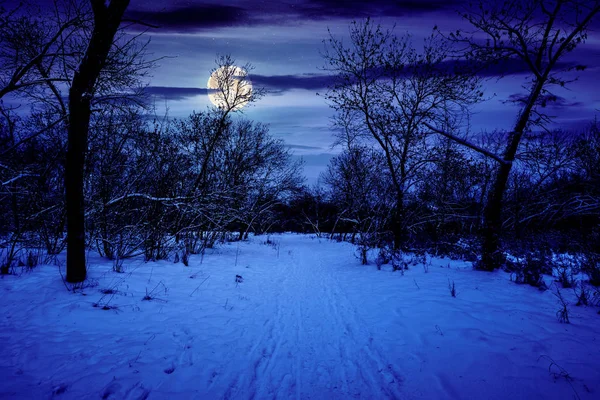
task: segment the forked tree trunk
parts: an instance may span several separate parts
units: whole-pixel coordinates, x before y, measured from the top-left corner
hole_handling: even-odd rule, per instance
[[[73,283],[85,281],[86,276],[85,249],[84,181],[84,165],[88,142],[89,125],[91,113],[91,101],[98,77],[105,63],[124,12],[129,4],[129,0],[111,0],[107,6],[104,0],[91,0],[92,9],[94,14],[94,28],[85,54],[74,76],[69,95],[68,145],[66,159],[65,185],[66,191],[67,235],[67,267],[66,280]]]

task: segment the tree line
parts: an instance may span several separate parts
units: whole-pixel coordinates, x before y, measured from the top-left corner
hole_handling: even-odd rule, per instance
[[[584,249],[597,260],[600,206],[599,180],[600,142],[597,122],[578,132],[550,129],[551,117],[545,111],[554,87],[567,87],[574,72],[583,71],[587,66],[562,61],[585,42],[590,24],[600,10],[599,1],[570,0],[480,1],[461,14],[468,28],[447,34],[436,27],[421,46],[408,35],[397,35],[368,20],[351,24],[349,42],[329,35],[322,55],[334,81],[324,95],[335,112],[334,129],[341,153],[332,159],[317,188],[305,188],[300,164],[293,161],[285,144],[269,135],[268,126],[240,117],[240,105],[254,102],[266,93],[259,88],[239,90],[252,66],[241,69],[244,76],[233,76],[234,60],[227,55],[218,58],[213,72],[219,74],[216,95],[222,97],[223,105],[180,119],[154,115],[142,86],[155,64],[146,53],[145,32],[135,35],[125,31],[133,23],[151,28],[146,22],[126,20],[127,0],[87,1],[55,0],[50,15],[30,3],[0,10],[0,204],[2,248],[1,272],[6,273],[31,255],[31,248],[43,248],[48,255],[56,255],[67,246],[67,281],[76,283],[86,279],[86,248],[114,260],[116,270],[124,258],[143,253],[147,260],[170,258],[184,260],[223,239],[244,239],[248,234],[288,230],[326,235],[355,242],[363,263],[373,247],[392,255],[408,250],[469,253],[478,269],[495,270],[506,263],[506,249],[539,247],[539,239],[551,248]],[[471,132],[468,119],[474,106],[485,100],[486,70],[504,68],[518,64],[524,77],[525,96],[516,100],[519,110],[509,131]]]

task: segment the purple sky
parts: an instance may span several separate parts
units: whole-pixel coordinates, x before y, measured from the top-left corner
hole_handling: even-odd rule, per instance
[[[132,0],[127,16],[159,25],[160,29],[152,29],[149,50],[156,57],[168,57],[160,61],[149,83],[159,109],[168,104],[170,116],[177,117],[204,110],[209,104],[205,91],[209,74],[217,54],[230,54],[241,64],[250,63],[256,67],[251,73],[253,83],[267,88],[272,93],[244,111],[249,118],[270,124],[272,135],[285,140],[297,155],[305,157],[308,181],[313,183],[336,149],[331,149],[332,137],[329,120],[333,112],[316,92],[324,92],[329,79],[320,68],[325,64],[320,54],[328,27],[336,37],[347,37],[349,22],[369,17],[387,27],[395,26],[396,34],[412,33],[416,44],[436,25],[444,32],[465,26],[456,12],[466,0],[420,0],[394,1],[372,0],[286,0],[282,1],[234,0],[229,1],[175,0]],[[568,89],[554,93],[560,97],[558,102],[548,108],[549,113],[557,116],[556,124],[565,128],[580,127],[590,122],[600,109],[599,79],[600,53],[600,36],[595,32],[591,32],[587,43],[576,50],[574,59],[566,59],[566,63],[577,61],[589,66]],[[518,66],[507,66],[508,76],[499,81],[492,79],[485,84],[486,95],[497,95],[491,100],[478,106],[472,120],[472,131],[508,129],[516,117],[517,109],[504,101],[522,92],[523,77]]]

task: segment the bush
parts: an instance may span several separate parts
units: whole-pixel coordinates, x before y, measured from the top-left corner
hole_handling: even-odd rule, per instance
[[[36,267],[39,263],[39,253],[34,253],[34,252],[30,250],[27,254],[25,266],[30,270]]]
[[[477,255],[479,252],[480,244],[475,238],[467,238],[449,237],[444,241],[440,241],[431,246],[429,250],[436,256],[441,257],[447,257],[453,260],[459,260],[473,262],[477,261]]]
[[[577,298],[578,302],[577,300],[576,306],[580,306],[583,305],[588,306],[591,302],[591,295],[590,291],[586,288],[584,282],[580,282],[578,291],[576,286],[575,289],[575,294]]]
[[[581,270],[588,276],[590,284],[596,286],[600,286],[600,254],[592,252],[587,252],[582,255],[581,260]]]
[[[575,277],[579,270],[577,259],[570,255],[566,254],[562,254],[556,256],[554,263],[555,264],[554,268],[559,282],[561,283],[563,288],[571,288],[575,286],[577,281]]]
[[[379,246],[379,251],[377,256],[375,259],[375,263],[378,269],[379,270],[380,270],[382,265],[393,263],[394,254],[394,250],[388,245],[383,244],[380,248]]]
[[[505,264],[505,269],[509,272],[511,272],[511,277],[517,284],[526,284],[543,289],[547,288],[543,278],[543,274],[551,274],[550,259],[546,253],[539,251],[526,254],[524,258],[518,258],[514,260],[507,260]]]
[[[568,324],[570,323],[568,310],[568,304],[561,294],[560,290],[556,286],[556,292],[552,293],[557,297],[559,304],[559,309],[556,313],[557,318],[559,322]]]

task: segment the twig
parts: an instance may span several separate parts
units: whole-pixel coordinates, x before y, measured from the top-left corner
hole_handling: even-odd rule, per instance
[[[569,384],[574,392],[574,396],[577,400],[581,399],[572,383],[573,379],[567,371],[562,367],[555,362],[550,356],[546,355],[541,355],[538,359],[538,361],[543,358],[549,360],[550,362],[548,369],[550,374],[556,379],[563,377]],[[558,372],[552,371],[552,367],[558,368]]]
[[[210,278],[210,275],[206,277],[194,290],[190,295],[191,298],[192,296],[206,280]]]

